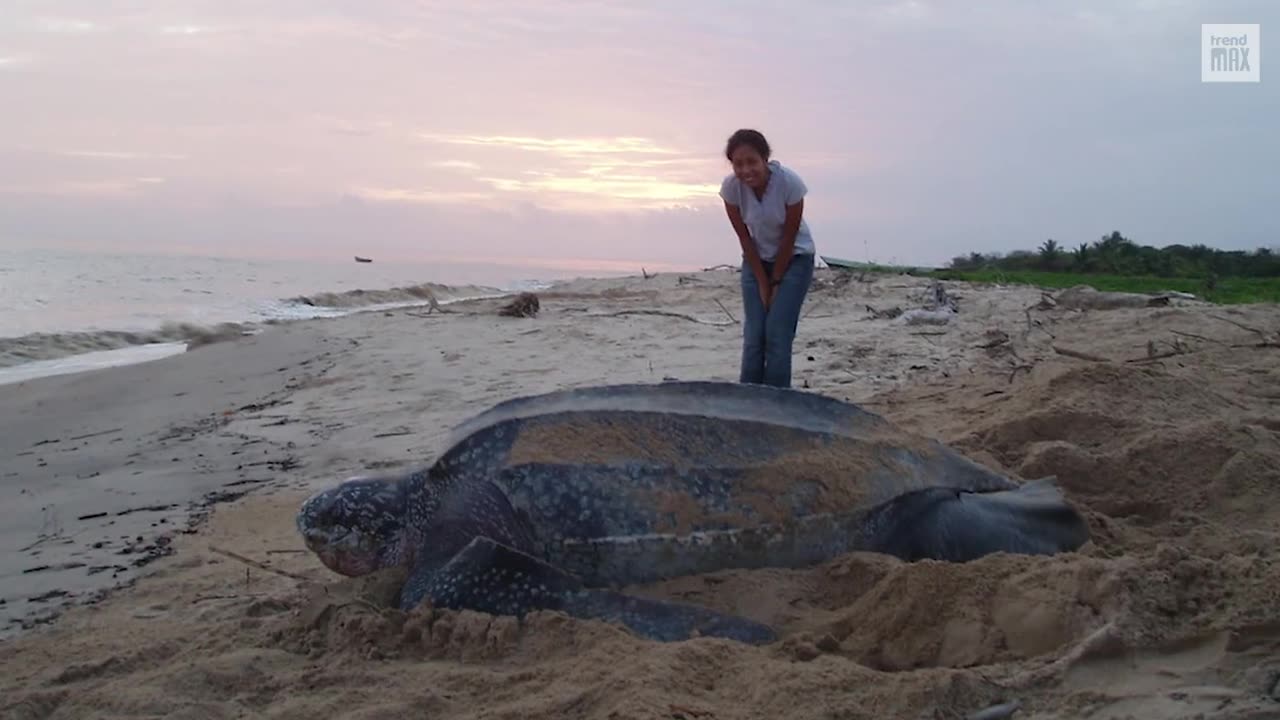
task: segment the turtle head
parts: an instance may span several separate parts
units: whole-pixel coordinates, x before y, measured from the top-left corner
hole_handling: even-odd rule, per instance
[[[354,477],[314,494],[304,501],[296,517],[296,525],[306,545],[330,570],[349,577],[365,575],[383,568],[406,564],[410,561],[405,530],[406,485],[402,478]]]

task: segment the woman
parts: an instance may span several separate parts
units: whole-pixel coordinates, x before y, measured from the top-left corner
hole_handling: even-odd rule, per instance
[[[800,311],[813,276],[815,245],[803,216],[803,199],[808,189],[797,173],[770,158],[771,150],[762,133],[744,128],[731,135],[724,152],[734,171],[724,179],[720,192],[728,218],[740,241],[743,254],[741,278],[745,319],[740,375],[740,382],[790,387],[792,348]]]

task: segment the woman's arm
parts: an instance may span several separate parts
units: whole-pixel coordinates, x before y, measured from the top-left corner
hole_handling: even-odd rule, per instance
[[[804,198],[787,207],[782,236],[777,256],[774,265],[771,283],[777,285],[785,275],[793,255],[796,238],[798,234],[803,214]]]
[[[769,281],[754,242],[742,218],[740,208],[726,200],[724,203],[727,216],[739,239],[744,256],[757,281],[762,302],[767,306],[772,295]]]

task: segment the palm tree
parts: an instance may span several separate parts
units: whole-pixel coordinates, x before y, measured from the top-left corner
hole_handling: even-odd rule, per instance
[[[1048,239],[1039,247],[1042,269],[1048,270],[1052,270],[1056,268],[1061,254],[1061,249],[1057,242],[1051,238]]]

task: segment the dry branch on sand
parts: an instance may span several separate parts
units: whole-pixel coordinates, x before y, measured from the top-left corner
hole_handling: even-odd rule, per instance
[[[668,311],[645,309],[635,309],[618,311],[610,313],[595,313],[587,314],[586,317],[602,318],[635,315],[670,317],[684,320],[699,324],[721,327],[737,324],[736,322],[715,322],[700,319],[686,314]]]
[[[867,312],[871,315],[873,319],[894,319],[900,316],[904,312],[901,308],[897,306],[884,310],[879,310],[869,304],[865,306]]]
[[[1111,362],[1108,358],[1060,346],[1055,344],[1051,346],[1055,353],[1068,357],[1093,362]]]
[[[716,304],[720,307],[723,312],[727,315],[734,324],[738,324],[739,322],[737,318],[731,313],[719,299],[715,299]]]

